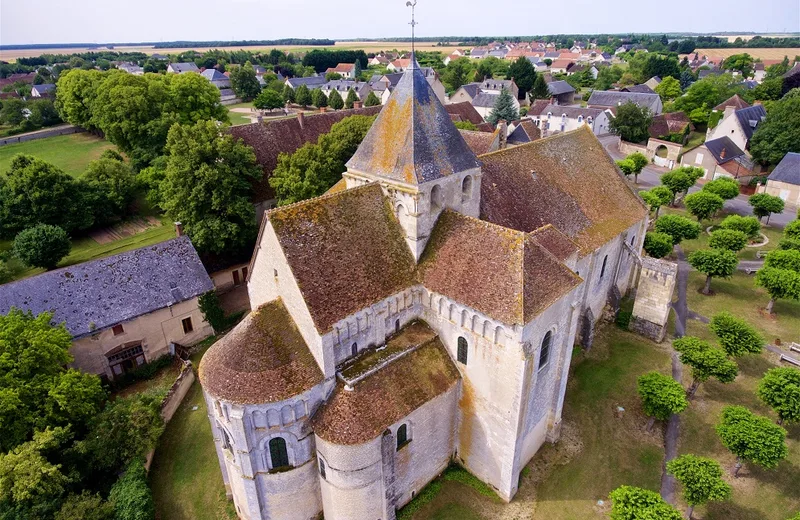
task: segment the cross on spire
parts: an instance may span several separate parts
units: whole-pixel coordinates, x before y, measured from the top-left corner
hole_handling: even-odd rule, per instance
[[[410,24],[412,28],[412,62],[411,66],[414,67],[415,55],[415,27],[418,23],[415,20],[415,7],[417,3],[417,0],[410,0],[406,2],[406,6],[410,6],[412,10],[412,18]]]

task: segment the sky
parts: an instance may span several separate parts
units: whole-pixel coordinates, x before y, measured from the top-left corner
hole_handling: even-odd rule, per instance
[[[61,43],[102,43],[189,40],[262,40],[292,37],[341,39],[354,38],[388,38],[410,34],[410,10],[403,0],[41,0],[34,1],[0,0],[0,44]],[[571,0],[567,2],[547,2],[532,0],[417,0],[417,34],[421,36],[465,35],[473,36],[554,34],[565,33],[688,32],[711,33],[722,31],[800,32],[800,0],[603,0]]]

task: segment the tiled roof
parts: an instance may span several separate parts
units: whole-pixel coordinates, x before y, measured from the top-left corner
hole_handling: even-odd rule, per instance
[[[300,394],[321,382],[325,378],[282,300],[278,299],[263,305],[250,313],[233,329],[215,343],[202,358],[198,370],[201,383],[205,391],[217,398],[239,404],[253,404],[278,402]]]
[[[536,242],[548,251],[558,260],[562,262],[579,251],[579,247],[572,240],[550,224],[548,224],[536,230],[530,234]]]
[[[626,183],[596,137],[588,126],[579,129],[481,156],[483,176],[481,183],[481,218],[499,225],[522,231],[529,232],[549,223],[576,242],[584,254],[592,251],[645,217],[648,209]]]
[[[653,121],[648,130],[650,136],[657,138],[668,135],[672,133],[682,133],[691,123],[687,115],[683,112],[675,112],[673,113],[666,113],[654,116]]]
[[[561,80],[553,81],[547,84],[549,94],[552,96],[556,96],[567,93],[574,92],[576,90],[568,82]]]
[[[745,154],[728,136],[723,136],[723,137],[704,142],[704,144],[718,164],[723,164]]]
[[[657,107],[660,102],[660,98],[658,94],[654,94],[630,92],[600,91],[596,90],[592,92],[587,105],[594,106],[616,107],[629,101],[634,103],[641,107],[646,107],[655,113]]]
[[[537,99],[532,102],[528,111],[528,115],[539,115],[543,112],[546,112],[545,108],[550,105],[550,99]]]
[[[348,168],[358,171],[411,184],[423,183],[477,167],[477,160],[460,135],[422,72],[415,66],[407,70],[354,155],[347,163]]]
[[[473,105],[470,102],[466,101],[464,102],[448,104],[444,105],[446,111],[452,116],[457,115],[460,121],[467,121],[477,125],[483,123],[484,121],[482,117],[475,109]]]
[[[556,59],[551,63],[550,68],[564,69],[566,70],[573,62],[573,61],[565,59]]]
[[[431,331],[432,337],[422,346],[388,364],[354,385],[352,390],[345,390],[343,383],[339,383],[333,394],[314,416],[312,426],[316,435],[329,442],[344,445],[363,444],[382,434],[387,428],[427,402],[451,389],[460,380],[460,375],[438,337]],[[389,341],[409,341],[402,330],[399,335]]]
[[[37,314],[47,311],[54,312],[53,323],[65,322],[68,331],[76,338],[82,337],[111,326],[198,296],[212,289],[213,285],[188,237],[184,236],[164,242],[105,258],[71,266],[0,286],[0,314],[6,314],[12,306]]]
[[[513,132],[508,137],[508,144],[522,144],[540,139],[541,135],[540,129],[536,126],[532,120],[528,118],[523,118],[516,126]]]
[[[413,285],[415,264],[404,237],[404,233],[380,187],[376,182],[366,185],[268,211],[265,217],[272,225],[318,331],[324,334],[339,320],[388,296]]]
[[[475,155],[479,155],[497,150],[499,147],[499,129],[492,133],[477,131],[459,130],[460,133],[469,147]]]
[[[451,210],[445,210],[440,216],[420,260],[419,269],[419,280],[428,289],[447,296],[506,324],[525,324],[580,283],[580,279],[554,257],[531,236],[481,220],[463,215]]]
[[[263,177],[254,183],[253,202],[260,202],[275,198],[275,194],[268,181],[277,165],[279,153],[292,153],[306,143],[315,143],[321,135],[329,132],[334,124],[349,116],[356,115],[366,115],[370,116],[378,113],[383,107],[379,106],[348,110],[342,110],[304,116],[304,121],[302,127],[298,118],[283,119],[230,127],[228,131],[234,136],[253,148],[259,164],[264,172]]]
[[[735,111],[735,115],[739,121],[745,135],[748,140],[751,138],[758,124],[760,124],[766,117],[766,112],[763,105],[758,104],[753,106],[741,109]]]
[[[800,153],[788,152],[769,176],[768,180],[800,185]]]
[[[713,109],[719,111],[724,111],[727,106],[733,106],[737,110],[744,108],[752,106],[742,99],[738,94],[734,94],[734,95],[718,105]]]

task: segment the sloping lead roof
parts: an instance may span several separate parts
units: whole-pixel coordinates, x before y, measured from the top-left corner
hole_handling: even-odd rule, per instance
[[[788,152],[774,170],[769,174],[768,180],[790,183],[791,184],[800,185],[800,153]]]
[[[477,167],[479,163],[461,136],[414,59],[412,68],[407,69],[397,86],[356,152],[347,164],[350,169],[412,184],[419,184]]]
[[[281,299],[266,303],[247,315],[236,327],[214,344],[202,358],[198,370],[203,389],[215,397],[238,404],[252,404],[278,402],[299,394],[322,382],[324,377],[295,323]]]
[[[626,92],[641,93],[647,93],[652,94],[656,92],[646,84],[640,84],[638,85],[634,85],[621,89]]]
[[[723,135],[723,137],[708,141],[704,143],[705,146],[712,155],[718,164],[723,164],[738,157],[741,157],[745,153],[728,137]]]
[[[213,285],[188,237],[183,236],[162,243],[56,270],[8,284],[0,285],[0,314],[6,314],[12,306],[38,314],[46,311],[54,312],[53,323],[65,322],[67,329],[76,339],[111,326],[198,296],[212,289]]]
[[[766,117],[766,112],[762,104],[756,105],[734,111],[739,121],[745,135],[748,140],[751,138],[758,124],[760,124]]]
[[[419,281],[430,290],[440,293],[507,324],[525,324],[580,283],[580,278],[553,256],[530,235],[457,213],[447,209],[440,216],[419,263]]]
[[[414,284],[415,263],[404,237],[404,233],[378,183],[371,183],[363,186],[327,195],[268,211],[265,218],[271,223],[317,329],[321,333],[328,332],[337,321]]]
[[[327,82],[326,78],[323,76],[309,76],[311,77],[295,78],[291,78],[287,80],[288,84],[293,88],[297,88],[301,85],[306,85],[310,89],[321,86]]]
[[[561,95],[566,93],[575,92],[575,90],[568,82],[561,80],[553,81],[547,84],[548,90],[551,96],[556,96]]]

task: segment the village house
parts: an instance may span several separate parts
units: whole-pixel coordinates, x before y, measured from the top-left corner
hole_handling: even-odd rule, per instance
[[[215,68],[206,69],[200,73],[201,75],[220,90],[225,89],[229,89],[231,85],[230,79],[222,73]]]
[[[682,135],[685,139],[693,128],[690,120],[684,112],[680,111],[671,113],[664,113],[653,117],[653,120],[647,131],[651,137],[658,139],[668,139],[673,135]]]
[[[663,110],[663,104],[659,95],[651,93],[622,92],[614,91],[600,91],[596,90],[592,92],[587,104],[592,107],[607,108],[616,108],[628,102],[632,102],[641,107],[648,108],[653,115],[661,114]]]
[[[339,63],[336,67],[328,68],[326,71],[326,75],[329,73],[335,73],[341,75],[345,79],[355,79],[355,70],[356,68],[354,63]]]
[[[383,56],[376,56],[368,60],[368,66],[380,66],[384,67],[388,66],[391,61],[387,58]]]
[[[370,83],[351,80],[331,80],[320,87],[323,92],[328,98],[333,91],[338,92],[345,101],[351,88],[354,91],[358,99],[362,101],[366,99],[366,98],[372,90],[369,84]]]
[[[724,176],[740,180],[740,182],[747,182],[754,174],[755,166],[744,151],[728,136],[723,136],[705,142],[701,145],[686,152],[681,156],[681,165],[692,166],[702,168],[704,172],[703,179],[711,180]]]
[[[392,72],[401,73],[403,72],[410,66],[411,60],[409,59],[400,58],[393,61],[387,65],[387,69]]]
[[[737,109],[729,105],[725,107],[722,119],[714,128],[708,130],[707,140],[717,139],[724,136],[730,138],[740,150],[749,150],[749,142],[759,124],[766,119],[766,111],[762,105],[757,104],[753,106]]]
[[[526,117],[520,120],[509,124],[509,133],[507,139],[507,145],[509,146],[525,144],[539,139],[542,137],[541,132],[535,123],[532,118]]]
[[[488,91],[482,91],[476,95],[471,102],[476,111],[486,120],[492,111],[500,95],[499,93],[492,93]],[[518,112],[520,108],[519,100],[516,97],[512,96],[514,106]]]
[[[655,91],[651,87],[646,84],[640,84],[636,85],[627,86],[620,88],[620,92],[642,93],[649,94],[655,94]]]
[[[792,152],[788,152],[768,177],[766,184],[760,191],[775,196],[780,197],[786,204],[796,208],[800,208],[800,153]]]
[[[591,345],[595,324],[609,301],[618,301],[635,278],[649,210],[627,184],[588,127],[475,157],[418,68],[413,62],[347,166],[342,180],[326,195],[272,210],[264,214],[247,282],[252,312],[205,354],[198,368],[223,480],[240,518],[247,520],[305,520],[313,518],[388,520],[452,462],[457,462],[508,501],[516,494],[521,471],[544,443],[558,441],[571,356],[578,336],[583,345]]]
[[[134,75],[144,75],[144,69],[136,64],[132,63],[121,63],[116,66],[118,69]]]
[[[74,357],[73,367],[111,379],[170,353],[175,345],[190,346],[214,333],[198,307],[198,297],[214,288],[188,236],[180,236],[171,240],[109,257],[51,271],[18,281],[0,285],[0,314],[7,314],[11,307],[34,313],[53,312],[53,324],[64,323],[74,341],[69,353]]]
[[[516,100],[519,96],[519,89],[513,78],[509,80],[487,79],[480,83],[479,84],[481,91],[491,94],[500,94],[503,89],[509,91]]]
[[[553,104],[564,105],[572,104],[574,100],[575,89],[567,82],[563,80],[558,80],[556,81],[552,81],[547,84],[548,91],[551,97],[551,101]]]
[[[41,84],[37,85],[33,85],[31,91],[31,97],[37,98],[46,97],[51,97],[55,95],[56,85],[54,84]]]
[[[285,80],[285,84],[289,86],[293,89],[295,89],[301,85],[305,85],[309,90],[319,88],[327,82],[326,78],[324,76],[314,76],[298,78],[289,78]]]
[[[568,132],[587,125],[595,135],[603,135],[609,133],[609,122],[613,115],[609,109],[592,108],[576,106],[553,105],[531,107],[528,114],[541,131],[543,137],[556,133]]]
[[[167,73],[174,73],[179,74],[189,72],[195,72],[199,73],[200,71],[196,64],[191,62],[186,62],[182,63],[170,63],[167,68]]]

